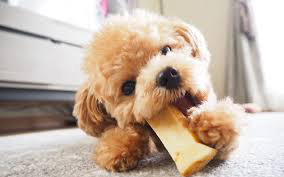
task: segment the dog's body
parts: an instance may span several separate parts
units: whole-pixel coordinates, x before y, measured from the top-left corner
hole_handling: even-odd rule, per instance
[[[193,27],[183,22],[140,11],[130,15],[117,16],[111,17],[95,36],[84,63],[84,70],[88,76],[88,79],[77,93],[74,114],[79,119],[79,125],[87,134],[101,138],[95,150],[94,158],[99,165],[109,170],[122,171],[134,168],[140,159],[150,151],[150,142],[155,142],[159,149],[163,149],[161,144],[145,121],[154,117],[167,105],[172,104],[187,116],[189,121],[189,127],[198,137],[204,143],[219,150],[219,157],[224,159],[234,147],[238,133],[237,125],[235,120],[240,116],[243,110],[228,99],[218,102],[212,87],[208,71],[210,56],[204,39],[200,32]]]

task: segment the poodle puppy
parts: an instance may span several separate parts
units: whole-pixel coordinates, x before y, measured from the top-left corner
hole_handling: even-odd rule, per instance
[[[211,84],[208,68],[210,56],[205,40],[199,31],[195,28],[178,19],[173,19],[142,11],[137,11],[130,15],[118,15],[110,17],[96,34],[90,45],[83,65],[83,69],[87,75],[87,79],[77,93],[75,100],[74,115],[78,120],[79,127],[91,136],[99,137],[99,142],[95,148],[93,157],[98,165],[108,170],[115,171],[125,171],[135,168],[141,158],[149,153],[153,142],[160,151],[164,148],[145,120],[154,118],[165,106],[171,104],[177,107],[188,119],[188,128],[192,130],[203,143],[217,149],[219,153],[218,157],[223,159],[234,149],[238,135],[238,127],[236,121],[243,111],[241,107],[235,104],[228,98],[218,102]]]

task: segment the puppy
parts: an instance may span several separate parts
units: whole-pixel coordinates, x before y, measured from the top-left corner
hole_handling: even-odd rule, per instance
[[[83,67],[88,78],[76,94],[74,111],[74,115],[78,120],[79,127],[91,136],[100,138],[94,152],[94,159],[99,166],[112,171],[125,171],[136,167],[139,160],[149,153],[150,149],[149,145],[153,140],[160,150],[163,149],[155,135],[145,120],[153,118],[166,106],[171,104],[177,107],[188,119],[189,127],[203,143],[217,149],[219,153],[219,158],[224,159],[234,149],[238,135],[238,128],[236,121],[243,111],[241,107],[233,103],[228,99],[217,102],[208,71],[210,56],[205,40],[197,29],[179,20],[167,18],[142,11],[137,11],[130,15],[118,15],[110,17],[96,34],[89,47]]]

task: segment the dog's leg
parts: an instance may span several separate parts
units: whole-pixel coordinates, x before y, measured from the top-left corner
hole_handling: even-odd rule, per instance
[[[98,165],[111,171],[126,171],[134,168],[137,166],[138,162],[144,155],[148,153],[148,149],[149,135],[147,131],[143,128],[138,126],[130,126],[123,129],[118,127],[112,128],[106,131],[100,139],[98,144],[95,150],[94,158]]]
[[[225,99],[225,100],[215,103],[206,102],[201,105],[197,107],[194,107],[189,110],[190,126],[191,130],[196,134],[203,143],[217,149],[219,153],[217,157],[220,159],[225,159],[232,150],[236,147],[236,143],[238,136],[238,128],[239,130],[238,122],[243,113],[243,109],[239,105],[235,104],[234,105],[230,99]]]

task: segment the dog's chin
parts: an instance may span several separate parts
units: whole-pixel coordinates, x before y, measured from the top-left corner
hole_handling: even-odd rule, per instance
[[[188,110],[193,107],[197,106],[202,103],[195,97],[191,94],[189,93],[191,92],[186,91],[184,95],[178,98],[173,102],[171,103],[186,116],[188,116]]]

